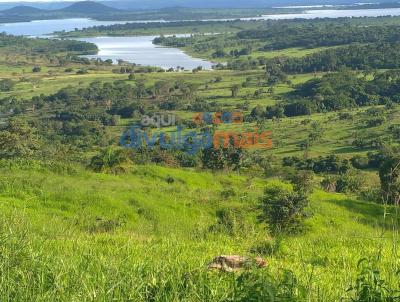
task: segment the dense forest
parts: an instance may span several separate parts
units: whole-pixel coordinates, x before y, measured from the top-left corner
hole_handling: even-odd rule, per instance
[[[237,33],[237,38],[242,39],[268,41],[266,45],[262,47],[262,50],[276,50],[294,47],[312,48],[330,46],[345,45],[355,43],[371,43],[398,42],[400,39],[399,26],[389,26],[385,27],[379,26],[357,26],[346,24],[345,25],[339,24],[306,24],[304,25],[276,25],[266,28],[268,29],[250,30],[242,31]]]
[[[49,39],[32,39],[20,36],[7,35],[6,33],[0,33],[0,48],[6,48],[11,49],[18,52],[22,52],[24,51],[35,54],[41,53],[50,55],[56,53],[71,53],[90,54],[97,53],[98,49],[95,44],[89,43],[82,41],[71,40]]]
[[[400,72],[396,70],[380,73],[375,73],[372,80],[367,79],[369,72],[359,74],[355,72],[343,72],[328,74],[320,78],[310,80],[295,87],[294,91],[287,95],[287,103],[265,108],[267,109],[263,112],[258,110],[253,112],[253,116],[272,118],[279,118],[283,116],[289,116],[310,115],[317,112],[324,112],[335,111],[366,106],[400,104]],[[374,120],[377,124],[385,122],[382,115],[371,117],[371,124]]]

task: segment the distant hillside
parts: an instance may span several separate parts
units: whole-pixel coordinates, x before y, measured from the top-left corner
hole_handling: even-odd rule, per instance
[[[203,8],[264,8],[280,6],[294,5],[298,6],[327,4],[336,5],[346,5],[353,4],[364,1],[352,0],[233,0],[167,0],[125,0],[115,0],[111,1],[100,1],[114,7],[127,10],[146,9],[159,9],[168,7],[172,7]],[[376,0],[371,1],[366,1],[365,2],[380,2]]]
[[[230,8],[253,7],[268,7],[292,5],[305,5],[328,4],[342,4],[347,5],[364,1],[354,0],[234,0],[236,1],[228,0],[148,0],[115,0],[109,1],[101,0],[97,3],[101,3],[109,7],[126,10],[151,9],[157,9],[176,6],[195,8]],[[33,0],[28,4],[33,7],[45,10],[59,10],[67,7],[71,5],[71,3],[62,1],[36,2]],[[0,2],[0,10],[9,9],[16,5],[23,5],[23,2],[13,2]],[[376,0],[371,1],[366,1],[364,2],[380,2]],[[381,1],[384,2],[391,2],[389,1]]]
[[[43,10],[36,8],[28,6],[17,6],[3,11],[0,13],[7,14],[18,15],[37,14],[44,12]]]
[[[81,2],[78,2],[60,10],[58,11],[70,13],[91,14],[97,14],[112,13],[121,12],[121,10],[107,6],[103,4],[97,2],[91,1],[85,1]]]

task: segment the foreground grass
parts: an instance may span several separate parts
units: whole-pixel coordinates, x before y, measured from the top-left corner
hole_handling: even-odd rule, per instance
[[[183,301],[260,301],[250,299],[260,291],[267,290],[286,297],[281,301],[337,301],[347,296],[346,291],[356,278],[358,261],[362,258],[380,256],[379,267],[384,278],[394,287],[397,283],[396,272],[399,268],[396,232],[391,229],[396,223],[394,209],[388,208],[390,220],[383,221],[384,206],[357,201],[353,197],[316,191],[312,197],[305,233],[281,238],[270,238],[262,225],[256,222],[256,204],[266,180],[250,179],[233,174],[216,174],[151,166],[137,166],[130,175],[116,176],[90,173],[77,168],[63,169],[56,165],[42,165],[30,162],[23,165],[3,165],[0,181],[1,218],[0,237],[0,296],[2,301]],[[218,254],[260,255],[267,258],[270,267],[249,274],[208,272],[205,265]],[[218,224],[215,213],[219,209],[232,210],[235,214],[231,225]],[[265,298],[262,301],[278,301]]]

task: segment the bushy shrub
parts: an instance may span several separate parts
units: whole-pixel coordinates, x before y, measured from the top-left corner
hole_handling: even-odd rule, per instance
[[[359,273],[356,280],[354,284],[349,287],[348,291],[351,295],[350,301],[357,302],[390,302],[399,301],[400,297],[400,293],[399,289],[392,289],[388,283],[382,278],[380,271],[376,264],[372,261],[367,259],[361,259],[358,264]]]
[[[270,229],[273,233],[286,232],[295,232],[300,230],[301,224],[305,217],[305,208],[308,204],[308,197],[302,192],[295,192],[290,188],[280,185],[272,184],[274,185],[268,185],[265,189],[264,194],[261,199],[261,205],[262,214],[260,218],[268,223]]]
[[[266,272],[252,271],[247,271],[238,276],[235,280],[235,290],[231,299],[227,301],[244,302],[271,302],[282,301],[289,302],[302,301],[305,297],[305,290],[299,284],[294,274],[290,271],[284,271],[282,277],[278,278]]]

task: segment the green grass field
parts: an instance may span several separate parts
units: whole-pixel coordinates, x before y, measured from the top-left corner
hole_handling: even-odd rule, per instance
[[[130,174],[122,176],[103,175],[84,171],[77,167],[66,169],[58,165],[43,165],[27,162],[19,165],[3,163],[0,189],[2,221],[0,229],[1,272],[0,295],[3,300],[24,301],[31,299],[38,301],[231,301],[236,301],[234,288],[240,277],[241,273],[221,273],[208,271],[206,267],[213,257],[222,254],[237,254],[267,257],[268,267],[257,272],[261,277],[270,274],[280,281],[284,270],[290,270],[295,274],[299,301],[337,301],[347,296],[346,291],[356,278],[357,262],[364,257],[381,258],[378,262],[383,278],[393,285],[397,282],[396,272],[399,268],[397,245],[397,231],[391,230],[397,215],[393,208],[387,208],[387,221],[383,220],[385,208],[348,196],[317,191],[313,194],[309,211],[311,218],[306,222],[307,233],[284,238],[280,241],[270,238],[262,225],[254,224],[257,214],[256,205],[264,186],[279,181],[250,178],[233,174],[218,174],[153,166],[136,166]],[[231,209],[237,214],[229,235],[222,231],[209,231],[217,222],[215,212],[219,209]],[[231,188],[235,193],[227,199],[222,193]],[[167,182],[167,177],[173,177],[174,183]]]

